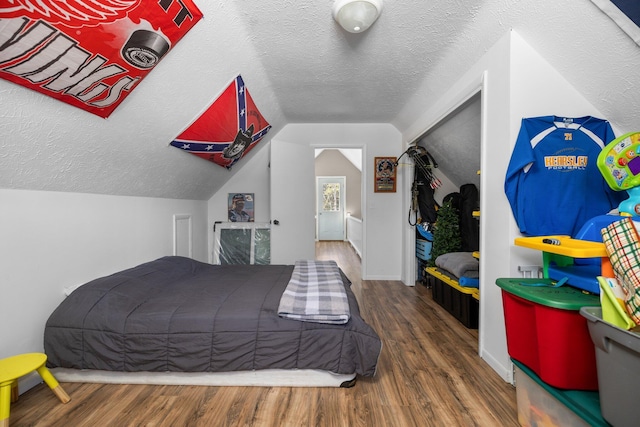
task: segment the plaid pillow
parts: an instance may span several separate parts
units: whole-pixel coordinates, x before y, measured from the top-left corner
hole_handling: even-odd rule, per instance
[[[606,250],[609,256],[615,275],[623,289],[625,296],[625,303],[628,314],[634,321],[638,325],[640,325],[640,238],[633,222],[630,218],[625,218],[621,220],[614,222],[601,230],[602,235]]]

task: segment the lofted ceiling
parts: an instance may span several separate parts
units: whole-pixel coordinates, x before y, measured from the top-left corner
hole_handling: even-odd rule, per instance
[[[230,0],[217,1],[193,0],[205,16],[163,59],[107,120],[0,79],[0,188],[9,188],[207,200],[249,160],[243,159],[230,171],[169,146],[170,142],[240,73],[258,107],[273,128],[253,153],[268,146],[268,141],[288,123],[391,123],[402,133],[502,37],[513,28],[612,122],[616,131],[640,130],[640,48],[589,0],[383,0],[383,11],[377,22],[364,34],[348,34],[332,19],[333,0],[298,1]],[[478,155],[471,150],[448,151],[445,139],[439,138],[438,159],[441,168],[455,172],[456,164],[465,164],[467,155]]]
[[[352,164],[362,173],[362,149],[335,149],[338,151]],[[316,158],[326,149],[315,149],[315,156]]]

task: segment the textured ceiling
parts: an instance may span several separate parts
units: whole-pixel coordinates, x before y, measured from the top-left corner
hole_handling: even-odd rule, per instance
[[[247,162],[241,162],[230,171],[167,145],[222,91],[236,75],[241,74],[258,107],[273,127],[265,143],[288,123],[382,122],[394,124],[402,133],[427,110],[499,39],[513,28],[612,122],[617,131],[640,130],[640,48],[589,0],[386,0],[379,20],[364,34],[350,34],[341,29],[331,17],[332,0],[300,1],[229,0],[223,1],[194,0],[205,16],[106,120],[0,79],[0,188],[14,188],[207,200]],[[466,160],[450,155],[444,144],[438,160],[443,170]],[[256,151],[268,145],[262,142]]]
[[[242,22],[251,29],[251,38],[260,62],[265,68],[272,88],[278,98],[280,106],[288,122],[391,122],[419,86],[428,71],[462,30],[473,22],[481,5],[482,0],[442,1],[384,0],[382,15],[367,32],[358,34],[347,33],[334,21],[331,13],[333,0],[302,2],[295,0],[276,2],[247,0],[239,11]]]

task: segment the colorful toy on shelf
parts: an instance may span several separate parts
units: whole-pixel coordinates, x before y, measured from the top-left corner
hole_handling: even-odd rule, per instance
[[[600,294],[600,287],[597,280],[597,276],[613,277],[613,271],[603,242],[601,230],[605,227],[626,217],[606,214],[594,217],[585,223],[574,237],[564,236],[550,236],[524,237],[515,239],[516,245],[539,250],[543,252],[543,277],[559,281],[566,277],[568,284],[580,289],[596,294]]]
[[[603,148],[597,159],[597,165],[606,182],[613,190],[620,191],[624,190],[628,192],[629,198],[620,203],[618,209],[621,214],[631,216],[640,216],[640,132],[632,132],[623,135],[615,139]]]

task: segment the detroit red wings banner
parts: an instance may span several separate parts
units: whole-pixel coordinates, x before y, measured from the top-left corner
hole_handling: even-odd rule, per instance
[[[88,111],[101,117],[108,117],[179,40],[202,18],[202,14],[191,0],[0,0],[0,77]]]
[[[170,145],[230,169],[235,163],[252,149],[267,133],[271,127],[256,107],[244,84],[243,78],[239,75],[210,106],[173,141]]]

